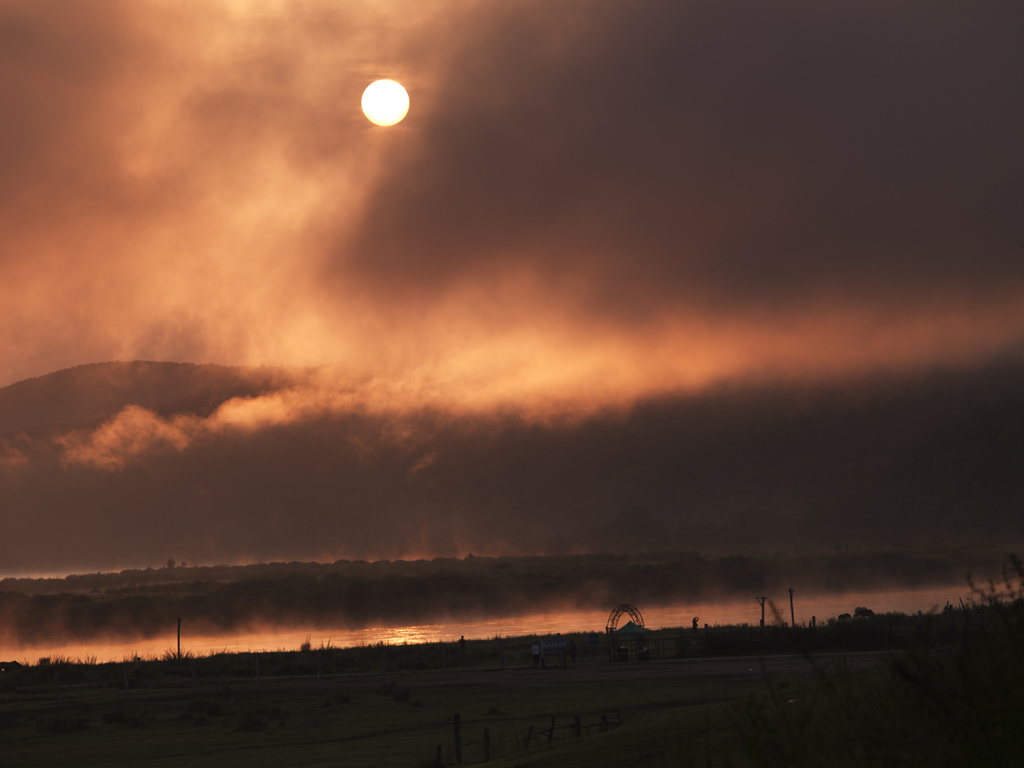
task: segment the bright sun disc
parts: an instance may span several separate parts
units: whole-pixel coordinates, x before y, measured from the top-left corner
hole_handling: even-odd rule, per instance
[[[361,104],[364,113],[371,122],[381,126],[389,126],[399,123],[408,113],[410,103],[408,93],[402,85],[394,80],[377,80],[367,87],[363,94]]]

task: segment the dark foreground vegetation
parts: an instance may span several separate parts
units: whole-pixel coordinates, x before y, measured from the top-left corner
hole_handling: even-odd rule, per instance
[[[347,627],[427,623],[448,619],[519,615],[566,607],[610,607],[627,599],[640,605],[666,605],[766,595],[783,605],[788,587],[795,587],[802,595],[857,590],[915,588],[962,583],[969,572],[984,576],[998,572],[1004,554],[991,549],[916,550],[902,549],[712,556],[697,553],[599,554],[534,557],[474,557],[408,561],[339,561],[332,563],[277,563],[241,566],[175,567],[80,575],[49,579],[3,579],[0,583],[0,648],[87,640],[100,637],[143,638],[171,635],[179,616],[191,632],[215,634],[252,627],[338,626]]]
[[[898,644],[873,674],[859,674],[847,664],[818,668],[816,681],[788,689],[784,684],[769,685],[769,695],[749,699],[737,711],[737,720],[751,764],[773,766],[810,766],[833,765],[868,766],[922,765],[933,766],[1019,766],[1024,758],[1024,567],[1014,557],[1002,583],[978,591],[979,603],[958,614],[962,623],[947,642],[926,634],[914,642]]]
[[[1012,558],[1002,581],[978,589],[965,607],[931,616],[880,615],[812,627],[716,627],[706,632],[680,628],[654,634],[671,658],[609,663],[605,642],[591,653],[584,637],[575,638],[581,651],[575,663],[533,668],[529,648],[533,638],[506,638],[445,645],[379,646],[342,649],[306,646],[290,652],[176,657],[89,665],[52,658],[0,673],[0,745],[5,765],[101,765],[155,762],[165,765],[431,765],[439,753],[442,764],[489,762],[499,766],[895,766],[1017,766],[1024,747],[1024,567]],[[459,713],[459,741],[455,737],[455,713]]]

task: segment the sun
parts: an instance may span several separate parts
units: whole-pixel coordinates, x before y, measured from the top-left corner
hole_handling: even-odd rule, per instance
[[[361,105],[364,113],[369,120],[377,125],[384,126],[394,125],[404,119],[408,112],[410,103],[408,93],[400,83],[392,80],[385,79],[373,82],[365,90],[362,96]]]

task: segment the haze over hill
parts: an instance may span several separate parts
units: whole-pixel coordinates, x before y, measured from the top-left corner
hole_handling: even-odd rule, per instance
[[[228,398],[257,395],[292,384],[302,372],[263,368],[232,368],[224,366],[136,361],[85,365],[18,382],[0,389],[0,434],[10,434],[50,427],[66,430],[72,427],[92,425],[115,414],[127,405],[136,405],[163,413],[186,411],[206,415]]]
[[[858,383],[746,387],[642,401],[633,407],[565,418],[538,417],[515,409],[486,413],[376,406],[328,384],[324,370],[265,370],[138,362],[84,366],[0,388],[0,497],[6,530],[0,548],[5,573],[75,571],[162,564],[168,557],[195,563],[488,554],[663,550],[723,550],[1013,541],[1023,539],[1024,369],[1016,364],[914,377],[878,377]]]

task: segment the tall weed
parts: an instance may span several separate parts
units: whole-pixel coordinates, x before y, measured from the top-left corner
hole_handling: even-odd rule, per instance
[[[842,661],[818,663],[815,682],[792,688],[769,684],[769,694],[740,704],[735,714],[749,764],[761,766],[997,766],[1018,764],[1024,752],[1024,566],[1017,557],[1009,558],[1001,583],[975,589],[976,599],[962,608],[961,630],[946,645],[930,641],[888,653],[876,672],[858,673]]]

